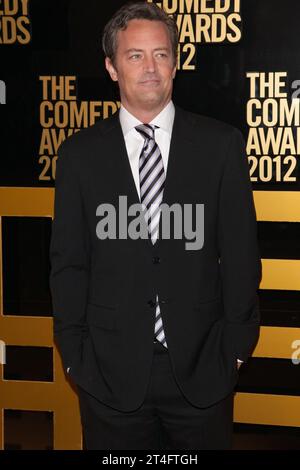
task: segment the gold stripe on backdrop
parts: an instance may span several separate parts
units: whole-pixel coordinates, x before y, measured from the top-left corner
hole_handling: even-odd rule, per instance
[[[262,221],[273,221],[277,222],[281,221],[286,222],[300,222],[300,191],[253,191],[255,204],[257,215],[257,220]]]
[[[267,394],[243,393],[237,393],[235,397],[234,408],[234,421],[242,423],[255,424],[300,427],[300,396],[271,395]]]

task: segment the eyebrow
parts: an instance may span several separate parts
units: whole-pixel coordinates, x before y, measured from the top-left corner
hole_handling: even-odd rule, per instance
[[[125,50],[125,53],[134,52],[143,52],[143,49],[134,48],[130,48],[130,49]],[[155,48],[154,51],[163,50],[169,51],[171,49],[167,47],[157,47],[159,48]]]

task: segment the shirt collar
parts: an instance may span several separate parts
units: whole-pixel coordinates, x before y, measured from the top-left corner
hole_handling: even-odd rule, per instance
[[[171,99],[169,102],[163,109],[150,123],[156,125],[167,132],[171,137],[172,131],[173,123],[175,115],[175,107]],[[121,104],[119,115],[120,122],[122,129],[124,137],[136,126],[143,123],[134,116]]]

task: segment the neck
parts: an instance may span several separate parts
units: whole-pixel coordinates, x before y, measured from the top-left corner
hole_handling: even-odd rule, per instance
[[[162,105],[155,108],[147,109],[136,108],[131,106],[127,103],[122,102],[123,106],[134,116],[143,123],[148,123],[152,121],[165,107],[168,103],[168,102]]]

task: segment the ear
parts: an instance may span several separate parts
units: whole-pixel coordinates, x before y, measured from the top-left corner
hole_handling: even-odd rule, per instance
[[[177,67],[178,66],[175,66],[172,73],[172,78],[174,79],[176,75]]]
[[[105,60],[105,65],[106,69],[108,72],[110,76],[113,81],[118,81],[118,75],[116,70],[112,63],[110,58],[106,57]]]

